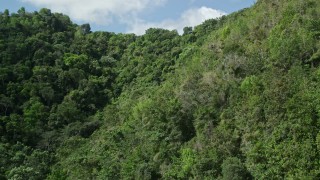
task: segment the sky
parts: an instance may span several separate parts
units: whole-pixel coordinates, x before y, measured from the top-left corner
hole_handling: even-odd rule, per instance
[[[52,12],[57,12],[65,14],[69,16],[74,23],[81,24],[89,23],[92,31],[106,31],[118,33],[134,33],[139,35],[143,34],[146,30],[152,27],[172,30],[176,29],[181,34],[185,26],[195,26],[200,24],[207,19],[217,18],[223,15],[226,15],[244,8],[252,6],[256,0],[0,0],[0,11],[3,12],[6,8],[12,13],[23,7],[30,12],[38,11],[42,8],[46,8],[51,9]]]

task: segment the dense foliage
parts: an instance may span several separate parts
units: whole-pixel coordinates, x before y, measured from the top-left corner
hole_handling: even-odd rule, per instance
[[[320,179],[320,0],[259,0],[254,6],[218,19],[208,20],[195,28],[185,27],[183,36],[174,31],[153,28],[146,31],[144,36],[103,32],[91,32],[89,24],[79,25],[73,24],[67,16],[45,9],[32,13],[27,12],[22,8],[16,13],[0,12],[0,179],[238,179]]]

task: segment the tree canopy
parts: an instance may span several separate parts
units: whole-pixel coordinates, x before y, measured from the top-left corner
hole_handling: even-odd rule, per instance
[[[185,27],[183,36],[174,31],[156,28],[148,29],[143,36],[105,32],[92,32],[89,24],[78,25],[73,23],[68,16],[45,9],[31,13],[22,8],[15,14],[5,10],[0,15],[0,179],[278,179],[319,179],[320,171],[320,0],[290,0],[286,1],[270,0],[258,0],[253,6],[217,19],[208,20],[196,27]]]

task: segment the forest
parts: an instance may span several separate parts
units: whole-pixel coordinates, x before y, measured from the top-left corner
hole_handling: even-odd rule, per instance
[[[258,0],[253,6],[217,19],[211,19],[195,27],[185,27],[182,36],[176,31],[154,28],[149,29],[142,35],[115,33],[98,31],[92,32],[89,24],[78,25],[72,22],[68,16],[44,8],[35,12],[26,12],[24,7],[16,12],[0,11],[0,180],[29,180],[110,179],[209,179],[232,180],[271,179],[320,179],[320,0]]]

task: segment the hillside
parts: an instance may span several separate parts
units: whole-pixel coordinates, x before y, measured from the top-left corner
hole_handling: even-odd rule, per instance
[[[227,179],[320,179],[320,0],[259,0],[251,7],[218,19],[208,20],[195,28],[185,27],[183,36],[174,31],[153,28],[146,31],[145,35],[121,34],[106,32],[91,32],[89,24],[75,25],[67,16],[44,9],[31,13],[22,8],[17,13],[3,12],[0,15],[0,179]]]

